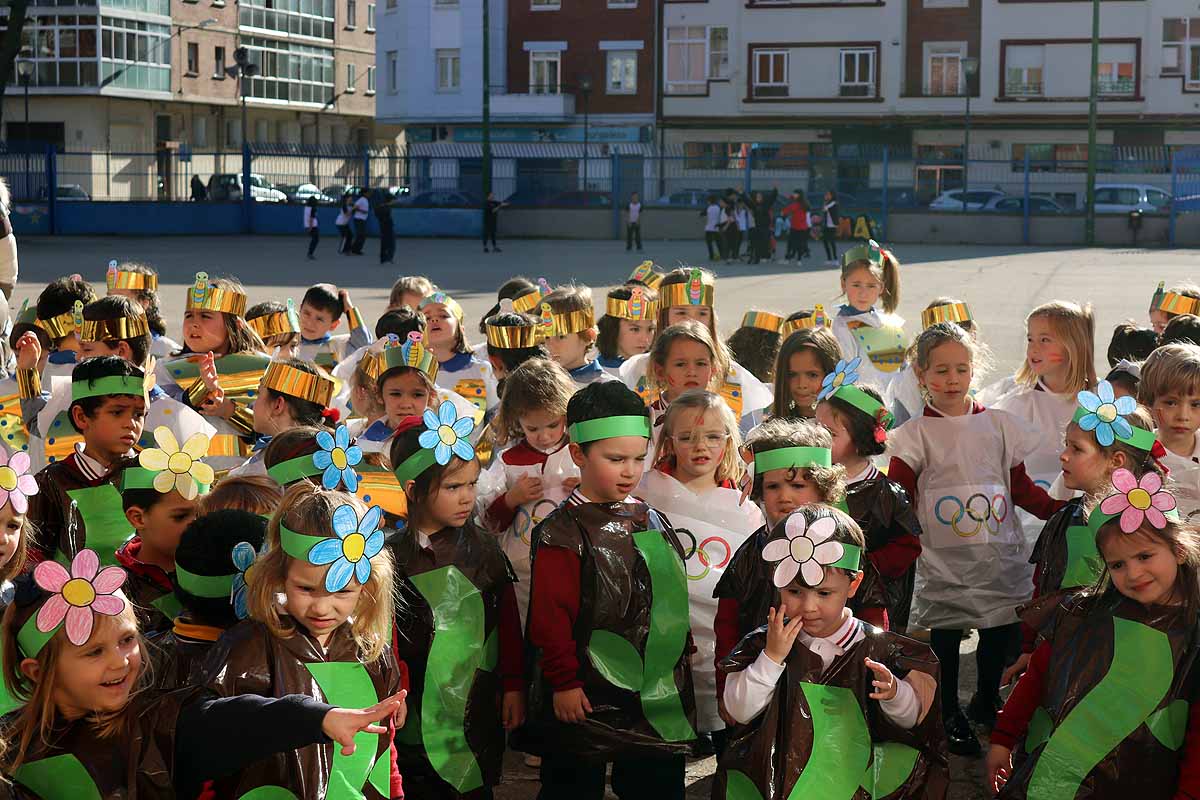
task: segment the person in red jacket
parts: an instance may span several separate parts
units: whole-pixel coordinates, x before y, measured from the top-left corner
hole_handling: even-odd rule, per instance
[[[795,258],[798,264],[804,258],[809,256],[808,244],[810,224],[808,203],[801,191],[797,190],[792,193],[790,202],[782,208],[781,214],[788,220],[789,230],[785,261],[789,261]]]

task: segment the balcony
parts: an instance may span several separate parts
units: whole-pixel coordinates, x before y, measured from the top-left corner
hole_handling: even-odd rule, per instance
[[[1014,82],[1010,81],[1005,83],[1005,96],[1010,98],[1033,97],[1043,97],[1043,83],[1039,82]]]
[[[516,121],[523,120],[537,121],[556,120],[566,120],[574,117],[576,105],[574,94],[566,93],[493,93],[490,100],[490,111],[493,118]]]
[[[1101,96],[1131,96],[1135,94],[1136,86],[1133,78],[1127,78],[1111,79],[1101,78],[1098,82],[1098,91]]]

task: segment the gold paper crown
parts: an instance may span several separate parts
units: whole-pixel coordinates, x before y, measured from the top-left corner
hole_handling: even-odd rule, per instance
[[[335,391],[335,382],[323,373],[309,373],[282,362],[271,362],[264,374],[263,385],[279,393],[305,400],[326,407],[330,404]]]
[[[247,325],[259,335],[264,341],[273,336],[298,333],[300,331],[299,322],[293,299],[287,298],[287,308],[283,311],[273,312],[247,320]]]
[[[247,303],[247,296],[243,293],[230,289],[217,287],[211,283],[207,272],[196,272],[194,285],[188,289],[185,310],[206,310],[232,314],[239,317],[244,316]]]
[[[819,327],[831,328],[833,322],[826,314],[822,304],[816,304],[812,314],[807,316],[785,321],[780,330],[781,336],[785,339],[798,330],[809,329]]]
[[[538,284],[536,289],[511,301],[513,306],[513,310],[519,313],[528,314],[534,312],[539,306],[543,297],[547,296],[552,291],[545,278],[538,278]]]
[[[663,278],[662,274],[654,270],[654,263],[647,259],[636,266],[629,276],[626,282],[640,282],[651,288],[657,289]]]
[[[971,321],[973,317],[967,304],[959,302],[955,303],[945,304],[923,310],[921,316],[923,329],[942,322],[949,322],[958,323]]]
[[[780,315],[769,312],[756,310],[752,310],[745,313],[741,327],[762,329],[774,333],[779,333],[784,325],[786,318]]]
[[[659,308],[666,308],[691,305],[712,307],[714,300],[714,284],[711,278],[698,269],[693,268],[685,282],[659,285]]]
[[[51,340],[61,339],[79,331],[83,325],[82,315],[83,303],[77,299],[72,309],[48,319],[40,319],[35,322],[45,330]]]
[[[1173,315],[1188,314],[1199,314],[1200,302],[1193,298],[1170,291],[1164,291],[1164,282],[1160,281],[1151,303],[1151,310],[1159,310]]]
[[[485,332],[487,343],[490,347],[507,350],[533,348],[539,343],[539,325],[510,326],[504,325],[495,325],[488,323],[485,327]]]
[[[115,290],[156,291],[158,287],[158,275],[129,271],[119,270],[117,260],[111,260],[108,265],[106,276],[106,283],[109,294]]]
[[[541,322],[539,329],[541,337],[562,336],[583,332],[595,326],[594,309],[590,306],[586,308],[555,313],[549,303],[543,301],[540,314]]]
[[[630,289],[631,296],[628,300],[608,297],[606,301],[606,316],[630,320],[653,320],[657,318],[659,307],[658,300],[646,300],[642,286],[635,286]]]
[[[89,320],[83,320],[79,336],[81,342],[98,342],[130,339],[150,334],[148,320],[144,314],[136,314],[131,316],[114,319],[93,321]]]
[[[376,380],[388,370],[404,367],[411,367],[425,374],[431,383],[436,380],[439,365],[434,354],[423,346],[421,333],[413,332],[408,335],[408,340],[401,344],[395,335],[390,335],[382,350],[375,354],[369,353],[363,358],[363,368],[367,375]]]

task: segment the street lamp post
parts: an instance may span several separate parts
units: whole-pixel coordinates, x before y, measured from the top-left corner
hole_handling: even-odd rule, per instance
[[[964,213],[967,209],[967,195],[969,184],[970,109],[970,103],[972,91],[972,81],[979,69],[979,59],[975,57],[965,57],[961,63],[964,79],[966,109],[965,107],[963,158],[963,169],[962,208]]]
[[[580,79],[578,88],[582,95],[583,99],[583,178],[584,204],[587,205],[588,178],[589,134],[589,99],[592,88],[591,77],[586,75]]]
[[[30,134],[29,93],[29,86],[35,66],[28,49],[23,49],[21,53],[16,60],[16,67],[19,79],[23,87],[24,97],[24,161],[25,183],[25,197],[30,199],[31,193],[30,161],[29,156],[31,143]]]

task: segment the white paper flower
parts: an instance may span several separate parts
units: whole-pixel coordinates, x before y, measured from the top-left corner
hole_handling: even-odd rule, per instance
[[[844,556],[844,546],[839,542],[827,540],[836,532],[837,521],[832,517],[822,517],[808,524],[804,513],[793,513],[785,524],[786,538],[770,541],[763,547],[762,556],[765,561],[777,563],[773,577],[776,588],[783,588],[792,583],[798,572],[806,586],[817,587],[824,579],[825,567],[838,561]]]

